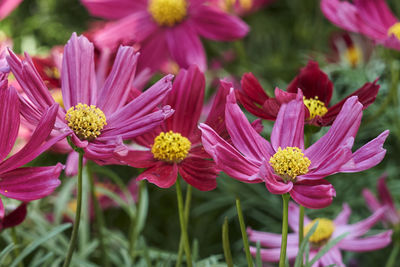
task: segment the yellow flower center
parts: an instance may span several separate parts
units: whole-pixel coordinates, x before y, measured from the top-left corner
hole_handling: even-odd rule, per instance
[[[67,112],[65,118],[68,123],[68,125],[75,133],[81,140],[87,140],[91,141],[99,136],[104,126],[107,125],[106,120],[105,114],[98,108],[94,105],[89,105],[80,103],[75,106],[70,108]]]
[[[239,0],[240,5],[242,9],[246,10],[250,10],[253,4],[253,0]]]
[[[306,157],[305,157],[300,148],[296,147],[287,147],[282,150],[280,146],[277,152],[270,158],[269,162],[276,174],[283,178],[285,180],[294,180],[298,175],[302,175],[308,173],[308,168],[312,162]]]
[[[58,103],[60,107],[64,108],[63,100],[62,95],[62,91],[58,89],[57,90],[53,90],[51,93],[51,95],[56,103]]]
[[[353,67],[357,66],[360,62],[362,58],[362,54],[360,50],[360,49],[355,46],[352,46],[348,48],[345,53],[345,57],[352,67]]]
[[[314,224],[318,221],[318,225],[315,231],[311,236],[309,240],[310,243],[315,246],[321,246],[325,244],[329,239],[333,233],[335,229],[335,225],[334,225],[333,221],[330,220],[325,218],[318,218],[307,224],[304,228],[304,235],[308,235],[307,234],[311,229]]]
[[[170,131],[168,132],[162,132],[154,139],[154,143],[151,149],[155,159],[161,160],[170,163],[178,163],[187,157],[189,151],[191,147],[191,142],[185,137],[180,134]]]
[[[182,21],[186,17],[187,13],[187,0],[150,0],[150,3],[148,9],[154,20],[161,26],[168,26],[170,27]]]
[[[318,99],[318,96],[315,96],[315,98],[306,99],[303,95],[303,101],[306,106],[308,109],[310,114],[309,119],[314,119],[316,115],[321,116],[322,116],[326,114],[328,110],[323,102]]]
[[[393,35],[398,39],[400,40],[400,22],[397,22],[394,24],[389,28],[387,33],[389,37],[392,35]]]

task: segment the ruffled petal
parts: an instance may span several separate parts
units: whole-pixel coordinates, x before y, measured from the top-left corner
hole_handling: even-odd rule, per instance
[[[227,97],[227,100],[225,112],[226,127],[234,145],[239,151],[248,157],[253,159],[257,161],[262,161],[265,157],[265,159],[269,159],[275,152],[272,148],[269,142],[259,135],[249,122],[239,107],[236,103],[235,95],[233,89]]]
[[[186,182],[199,190],[203,191],[207,191],[215,189],[217,185],[216,178],[219,172],[216,167],[214,162],[206,159],[194,157],[188,157],[181,162],[178,166],[179,173]]]
[[[191,65],[188,70],[181,69],[174,81],[171,92],[169,94],[166,104],[170,105],[175,110],[175,114],[166,121],[167,129],[181,134],[190,139],[197,127],[203,105],[205,88],[205,76],[195,65]]]
[[[381,249],[389,245],[392,241],[392,230],[390,230],[379,234],[363,238],[355,239],[348,239],[346,238],[341,241],[338,245],[339,248],[347,251],[358,252],[363,252],[377,250]]]
[[[234,16],[228,14],[220,10],[206,5],[202,5],[193,10],[191,20],[196,30],[202,37],[213,40],[222,41],[231,41],[237,39],[242,38],[248,34],[249,30],[249,26],[244,22],[240,19]]]
[[[163,162],[159,162],[138,176],[137,181],[144,180],[144,179],[151,183],[152,183],[161,188],[168,188],[172,186],[175,182],[177,178],[178,172],[178,168],[176,164],[168,164]]]
[[[64,166],[60,163],[56,165],[48,167],[31,167],[21,168],[6,172],[1,174],[0,187],[0,193],[5,196],[11,198],[23,201],[30,201],[42,198],[52,193],[56,187],[60,184],[60,180],[58,178]]]
[[[296,100],[290,101],[289,103],[281,105],[280,109],[271,134],[271,144],[276,152],[280,146],[283,149],[287,147],[297,147],[304,150],[304,120],[305,114],[303,100],[303,96],[300,90],[297,95]]]
[[[207,66],[206,62],[206,58],[204,49],[199,37],[194,29],[187,23],[181,23],[180,25],[166,29],[166,38],[169,51],[173,60],[175,60],[179,66],[183,68],[187,68],[193,64],[197,65],[201,71],[205,71]]]
[[[135,52],[132,47],[127,47],[121,46],[118,50],[114,63],[113,67],[100,92],[97,100],[96,105],[99,108],[108,116],[117,110],[125,104],[129,95],[135,75],[137,61],[139,54]]]
[[[318,209],[323,208],[329,206],[332,202],[333,198],[336,194],[335,190],[329,182],[325,180],[319,180],[315,181],[305,181],[294,183],[293,189],[290,192],[291,197],[299,204],[307,208],[314,209]]]
[[[230,176],[236,179],[244,182],[253,183],[262,182],[262,179],[258,176],[259,168],[258,164],[252,162],[245,157],[240,154],[237,150],[224,140],[212,129],[208,126],[204,124],[200,124],[199,128],[202,132],[202,141],[204,148],[209,155],[213,158],[217,165],[220,169]]]
[[[91,104],[95,104],[97,96],[97,86],[94,68],[94,48],[92,43],[84,36],[78,36],[74,32],[64,48],[63,60],[61,74],[62,91],[63,101],[66,111],[72,106],[76,105],[79,103],[91,105]]]

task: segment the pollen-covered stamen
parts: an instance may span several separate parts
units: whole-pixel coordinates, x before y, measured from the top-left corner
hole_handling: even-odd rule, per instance
[[[156,22],[161,26],[168,26],[170,27],[182,21],[186,17],[187,13],[187,0],[150,0],[148,10],[151,15]]]
[[[178,163],[187,157],[189,151],[191,147],[191,142],[187,138],[183,136],[179,133],[175,133],[172,131],[167,132],[162,132],[154,139],[154,143],[152,146],[151,151],[153,154],[155,159],[161,160],[170,163]]]
[[[287,147],[282,150],[280,146],[277,152],[270,158],[269,163],[274,170],[274,172],[285,180],[294,180],[297,176],[305,174],[308,172],[308,167],[310,166],[311,162],[302,152],[300,148],[296,147]]]
[[[318,221],[318,223],[317,227],[315,231],[310,237],[309,242],[314,246],[319,246],[317,247],[324,245],[329,239],[332,235],[335,229],[335,225],[334,224],[331,220],[324,218],[318,218],[307,224],[304,228],[304,235],[306,235],[310,231],[314,224]]]
[[[98,108],[94,105],[89,105],[80,103],[75,106],[70,108],[67,112],[65,118],[69,126],[81,140],[92,140],[98,137],[106,124],[107,126],[105,114]]]
[[[321,116],[325,115],[328,111],[328,110],[323,102],[318,99],[318,95],[313,98],[307,99],[303,96],[303,101],[307,108],[308,108],[310,115],[308,119],[313,119],[317,116]]]
[[[394,24],[389,28],[387,33],[389,37],[392,35],[393,35],[398,39],[400,40],[400,22],[397,22]]]

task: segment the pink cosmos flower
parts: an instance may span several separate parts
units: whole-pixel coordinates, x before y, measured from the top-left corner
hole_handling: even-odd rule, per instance
[[[202,111],[205,89],[205,79],[204,75],[196,66],[192,65],[188,70],[181,69],[174,82],[173,87],[171,92],[166,100],[166,104],[170,105],[175,111],[174,115],[168,119],[159,127],[153,131],[134,140],[145,149],[141,151],[131,149],[129,152],[124,151],[118,155],[118,159],[126,163],[131,166],[139,168],[146,168],[148,169],[139,175],[138,180],[145,179],[154,184],[162,188],[168,188],[174,184],[179,173],[186,182],[200,190],[213,190],[216,186],[216,177],[219,172],[216,167],[214,162],[210,160],[210,156],[205,152],[201,143],[200,132],[197,127],[198,122]],[[220,88],[209,113],[206,122],[218,132],[223,135],[225,131],[224,122],[224,113],[225,99],[231,85],[229,83],[221,82]]]
[[[171,89],[172,75],[166,76],[137,98],[127,103],[130,90],[135,71],[138,54],[130,47],[120,47],[118,51],[114,65],[104,85],[99,89],[96,83],[93,58],[93,45],[83,36],[79,37],[74,33],[64,49],[61,77],[62,96],[64,107],[58,109],[56,122],[52,136],[70,136],[75,146],[84,149],[85,158],[94,160],[98,163],[114,162],[112,158],[114,150],[121,145],[123,140],[133,138],[152,129],[161,123],[173,113],[169,106],[164,106],[160,109],[156,108]],[[55,101],[36,70],[29,56],[26,54],[26,60],[21,60],[11,52],[7,59],[12,71],[29,99],[20,97],[22,105],[21,113],[29,123],[36,125],[40,116],[48,106],[53,105]],[[78,154],[74,153],[68,160],[76,163]]]
[[[14,227],[22,223],[24,220],[27,214],[27,204],[28,203],[24,202],[21,204],[16,208],[9,212],[10,213],[5,214],[4,209],[0,214],[0,231],[7,228]]]
[[[345,233],[349,233],[338,244],[333,247],[321,258],[312,267],[321,267],[334,265],[340,267],[346,267],[342,259],[341,250],[356,252],[363,252],[377,250],[385,247],[391,243],[392,230],[386,231],[379,234],[362,237],[375,224],[382,218],[385,209],[379,209],[366,219],[353,224],[348,224],[351,211],[348,205],[344,204],[342,210],[337,217],[333,220],[325,218],[318,218],[311,221],[306,215],[304,218],[305,225],[304,230],[305,235],[318,220],[318,225],[315,231],[311,236],[309,240],[310,244],[310,249],[309,260],[311,261],[323,246],[330,240],[335,238]],[[262,260],[266,262],[279,262],[280,253],[281,235],[273,233],[256,231],[249,228],[247,231],[249,236],[249,240],[253,242],[259,242],[263,247],[260,252]],[[288,234],[287,256],[291,262],[296,258],[298,251],[298,229],[299,207],[290,201],[288,222],[290,227],[294,232]],[[255,247],[250,247],[251,254],[255,256],[257,251]]]
[[[233,90],[227,98],[225,114],[226,127],[232,141],[233,146],[219,136],[212,128],[205,124],[200,124],[204,149],[212,156],[220,169],[230,176],[238,180],[249,183],[265,182],[267,189],[274,194],[290,193],[291,197],[298,203],[308,208],[322,208],[328,206],[335,195],[335,191],[332,185],[323,178],[338,172],[356,172],[368,169],[379,163],[383,158],[386,152],[382,147],[389,132],[385,131],[376,138],[359,149],[353,154],[351,150],[362,116],[362,105],[356,96],[350,97],[346,102],[328,132],[316,142],[306,149],[304,147],[304,123],[305,111],[303,107],[303,96],[300,89],[295,100],[282,104],[278,114],[270,137],[271,143],[266,140],[255,131],[237,104]]]
[[[378,43],[392,49],[400,50],[400,22],[392,13],[384,0],[356,0],[352,2],[336,0],[321,0],[321,9],[327,19],[339,27],[345,30],[363,34]]]
[[[383,174],[379,179],[377,183],[377,188],[379,199],[378,201],[369,189],[363,189],[363,195],[366,202],[370,210],[373,212],[383,207],[387,207],[386,208],[383,219],[384,222],[387,226],[392,227],[400,225],[400,214],[396,207],[389,190],[387,187],[386,182],[387,174]]]
[[[141,47],[140,51],[143,59],[139,65],[139,69],[143,68],[142,63],[154,70],[158,70],[160,66],[170,57],[181,67],[188,68],[190,64],[196,64],[204,72],[206,68],[206,56],[199,36],[212,40],[229,41],[244,37],[249,30],[247,25],[241,20],[218,9],[207,5],[205,0],[138,0],[134,1],[128,0],[81,0],[88,9],[90,14],[114,21],[108,23],[95,37],[95,43],[100,46],[115,47],[120,43],[133,42],[139,43]]]
[[[10,14],[22,1],[23,0],[0,0],[0,21],[2,20]]]
[[[367,82],[360,88],[334,105],[330,106],[333,90],[333,84],[330,80],[327,74],[320,69],[317,62],[313,61],[309,61],[306,67],[302,68],[297,76],[289,84],[286,92],[278,88],[275,89],[275,98],[269,97],[265,92],[255,76],[251,73],[244,74],[241,81],[241,90],[237,90],[237,98],[244,108],[254,115],[267,120],[275,120],[277,116],[280,106],[284,103],[295,99],[298,88],[302,90],[304,94],[304,101],[306,112],[306,123],[317,126],[330,126],[333,122],[347,99],[352,96],[358,96],[358,100],[362,103],[364,109],[375,101],[380,86],[376,84],[377,78],[373,83]]]
[[[7,79],[0,79],[0,167],[0,194],[6,197],[26,202],[42,198],[52,193],[56,187],[61,183],[58,178],[63,168],[63,164],[58,164],[54,166],[42,167],[21,167],[35,158],[50,147],[56,142],[60,140],[59,137],[52,138],[48,142],[44,142],[47,138],[53,128],[57,114],[58,106],[54,105],[43,111],[43,115],[38,118],[38,124],[29,141],[19,152],[7,158],[14,145],[17,137],[20,120],[20,102],[19,104],[17,93],[13,87],[8,87]],[[4,207],[0,198],[0,218],[4,218]]]

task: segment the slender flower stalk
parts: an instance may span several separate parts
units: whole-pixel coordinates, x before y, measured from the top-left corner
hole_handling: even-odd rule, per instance
[[[283,203],[283,209],[282,228],[282,234],[281,247],[280,254],[279,267],[285,267],[286,254],[287,246],[288,226],[288,208],[290,196],[289,194],[284,194],[282,195]]]
[[[130,231],[129,250],[132,260],[133,263],[136,255],[135,251],[136,245],[136,241],[139,235],[138,224],[140,220],[140,215],[142,214],[142,210],[143,192],[145,189],[146,185],[143,181],[139,181],[139,193],[138,200],[136,204],[136,213],[133,219],[132,219]]]
[[[20,250],[18,246],[19,242],[18,243],[18,238],[17,236],[15,227],[13,227],[9,230],[11,230],[11,235],[14,243],[16,247],[15,248],[15,258],[18,258],[20,254]],[[20,267],[24,267],[23,261],[20,261],[19,266]]]
[[[78,164],[78,179],[77,202],[75,219],[71,237],[69,245],[67,254],[63,267],[67,267],[69,266],[75,249],[78,233],[80,222],[82,203],[82,176],[83,162],[83,158],[84,152],[80,150],[79,155]]]
[[[395,265],[397,261],[396,260],[400,251],[400,240],[395,240],[394,245],[392,249],[391,253],[385,266],[386,267],[395,267]]]
[[[185,219],[184,209],[183,204],[183,200],[181,188],[180,181],[178,178],[176,181],[176,190],[178,203],[178,207],[179,217],[181,229],[181,233],[183,237],[184,244],[184,248],[186,256],[187,266],[191,267],[192,266],[192,262],[191,253],[188,235],[187,232],[187,225]]]
[[[187,189],[185,201],[185,205],[184,212],[186,225],[188,225],[189,214],[190,210],[191,197],[192,193],[192,186],[188,185],[187,184]],[[184,247],[184,242],[183,237],[181,234],[180,240],[178,254],[178,258],[176,263],[176,267],[179,267],[181,264]]]
[[[243,242],[246,255],[247,262],[249,267],[253,267],[253,263],[250,252],[248,238],[247,236],[245,224],[241,207],[240,199],[238,197],[236,200],[236,204],[238,215]]]
[[[304,238],[304,216],[305,210],[304,206],[300,205],[299,208],[299,235],[298,233],[299,239],[299,250]],[[301,262],[301,266],[303,265]],[[302,258],[304,257],[302,256],[301,256]]]

